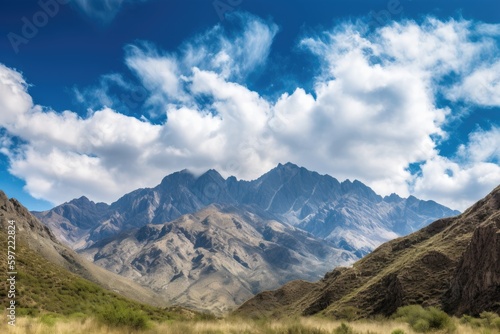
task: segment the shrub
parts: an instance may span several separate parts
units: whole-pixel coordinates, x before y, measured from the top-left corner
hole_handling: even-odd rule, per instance
[[[349,326],[344,323],[340,323],[342,324],[334,330],[334,334],[354,334],[354,330]]]
[[[97,316],[100,321],[106,324],[111,326],[124,327],[129,327],[137,330],[140,329],[148,329],[150,326],[149,322],[149,318],[141,311],[134,310],[126,307],[125,305],[119,304],[114,304],[104,306],[97,311]]]
[[[474,328],[478,328],[484,326],[485,324],[483,319],[478,319],[468,315],[463,315],[460,319],[460,323],[468,325]]]
[[[430,329],[442,329],[455,330],[454,325],[451,318],[445,312],[434,307],[427,308],[427,312],[429,316],[428,321],[429,321]]]
[[[34,317],[38,316],[40,312],[38,309],[34,308],[18,308],[16,312],[16,315],[19,316],[25,316]]]
[[[500,330],[500,316],[493,312],[483,312],[480,314],[480,318],[475,318],[471,316],[467,315],[463,315],[460,319],[460,323],[468,325],[473,328],[484,328],[489,329]],[[486,330],[482,332],[487,332]]]
[[[396,329],[392,331],[391,334],[404,334],[406,333],[402,330],[400,329]]]
[[[348,322],[357,319],[358,315],[360,312],[361,311],[357,308],[352,306],[347,306],[338,311],[338,318],[348,321]]]
[[[493,312],[483,312],[480,314],[480,318],[483,319],[483,320],[489,328],[496,329],[500,329],[500,316],[497,314]]]
[[[415,331],[423,333],[427,332],[431,328],[429,323],[427,320],[423,319],[419,319],[413,324],[411,324],[412,327]]]
[[[40,318],[40,322],[48,326],[54,326],[58,319],[58,316],[53,314],[43,314]]]
[[[418,305],[409,305],[411,306],[400,307],[396,312],[393,317],[402,321],[406,322],[417,332],[421,332],[423,333],[432,330],[441,330],[445,329],[449,332],[455,331],[455,327],[450,317],[444,312],[434,307],[424,308]]]

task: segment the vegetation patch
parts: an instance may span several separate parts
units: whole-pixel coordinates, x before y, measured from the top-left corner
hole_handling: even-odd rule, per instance
[[[452,320],[445,312],[433,307],[424,308],[419,305],[411,305],[409,306],[400,307],[393,316],[393,318],[405,322],[409,324],[413,330],[419,333],[424,333],[437,330],[445,330],[450,333],[455,331],[455,326]]]

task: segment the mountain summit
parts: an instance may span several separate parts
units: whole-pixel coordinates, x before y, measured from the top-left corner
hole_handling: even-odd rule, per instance
[[[412,197],[405,199],[395,196],[383,198],[359,181],[339,181],[328,175],[321,175],[290,163],[279,165],[254,181],[244,181],[231,177],[225,179],[213,169],[197,177],[185,170],[168,175],[156,187],[135,190],[110,205],[92,202],[83,196],[48,211],[35,213],[58,237],[95,263],[109,270],[152,288],[166,300],[188,306],[223,313],[259,292],[275,288],[293,279],[317,280],[332,267],[350,264],[386,241],[414,231],[437,219],[459,213],[431,201],[422,201]]]
[[[239,206],[267,218],[276,220],[299,228],[320,238],[328,240],[338,247],[357,252],[360,256],[372,250],[383,242],[415,231],[439,218],[457,215],[459,211],[454,211],[432,201],[421,201],[412,196],[404,200],[396,195],[383,198],[361,182],[347,180],[341,183],[330,175],[321,175],[291,163],[281,164],[254,181],[244,181],[231,177],[224,179],[216,170],[210,170],[198,177],[185,170],[166,176],[159,185],[153,188],[138,189],[124,196],[110,205],[92,202],[84,197],[63,204],[51,210],[33,213],[50,227],[58,237],[76,249],[83,249],[102,239],[111,237],[131,228],[138,228],[148,224],[161,224],[176,219],[185,214],[194,213],[212,204]]]

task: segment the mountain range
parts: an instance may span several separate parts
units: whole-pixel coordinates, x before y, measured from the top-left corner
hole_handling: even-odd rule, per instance
[[[268,291],[261,293],[241,306],[236,312],[251,317],[274,316],[320,315],[343,318],[347,314],[355,318],[364,318],[377,315],[392,315],[399,306],[416,304],[426,306],[437,306],[450,314],[459,315],[465,314],[477,316],[484,311],[500,312],[500,185],[495,190],[457,217],[440,219],[419,231],[383,244],[374,251],[350,267],[337,268],[325,275],[323,279],[315,283],[300,281],[293,281],[274,291]]]
[[[135,190],[111,204],[95,203],[83,196],[44,212],[33,213],[50,228],[58,238],[100,266],[152,288],[165,300],[193,307],[222,313],[234,307],[258,292],[275,288],[293,279],[317,280],[333,267],[350,264],[365,255],[384,242],[415,231],[440,218],[460,214],[433,201],[422,201],[414,197],[402,198],[396,195],[382,197],[359,181],[342,181],[289,163],[279,165],[256,180],[245,181],[230,177],[225,179],[213,169],[197,177],[186,170],[169,175],[156,187]]]
[[[195,213],[184,215],[173,221],[162,224],[151,224],[121,234],[115,238],[100,241],[79,253],[97,264],[113,272],[132,279],[144,286],[154,289],[162,300],[167,300],[171,303],[222,314],[241,304],[260,291],[276,288],[294,279],[304,279],[315,280],[331,268],[331,263],[347,265],[357,259],[355,255],[347,251],[335,248],[327,243],[312,237],[303,231],[276,221],[266,221],[258,216],[234,207],[223,208],[218,205],[211,205]]]
[[[460,213],[431,201],[422,201],[412,196],[405,199],[395,194],[384,197],[379,196],[371,189],[357,180],[340,182],[329,175],[324,176],[287,162],[278,166],[254,181],[237,180],[234,176],[224,179],[216,170],[210,170],[198,177],[186,170],[169,175],[156,187],[137,190],[125,195],[110,205],[103,203],[95,203],[84,197],[70,201],[45,212],[33,212],[36,216],[49,226],[59,238],[76,249],[85,249],[99,240],[111,237],[125,230],[141,227],[147,224],[162,224],[178,218],[182,215],[196,212],[211,204],[238,206],[267,219],[273,219],[297,227],[318,237],[332,242],[335,246],[355,251],[362,255],[372,250],[383,242],[415,231],[439,218],[456,215]]]

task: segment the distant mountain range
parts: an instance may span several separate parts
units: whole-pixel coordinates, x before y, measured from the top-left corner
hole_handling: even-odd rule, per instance
[[[167,176],[154,188],[137,189],[111,204],[95,203],[84,197],[70,201],[45,212],[34,212],[60,239],[99,265],[153,288],[165,298],[185,305],[223,312],[262,290],[275,288],[291,279],[315,280],[321,277],[328,269],[353,262],[384,242],[415,231],[440,218],[460,214],[432,201],[423,201],[411,196],[405,199],[394,194],[383,198],[359,181],[339,181],[329,175],[324,176],[287,162],[278,166],[254,181],[244,181],[231,177],[225,179],[213,169],[198,177],[185,170]]]
[[[182,216],[176,220],[162,224],[149,224],[143,227],[125,232],[113,238],[101,240],[80,253],[97,264],[113,272],[132,279],[143,285],[153,289],[164,299],[176,305],[187,305],[192,308],[209,310],[215,313],[223,313],[247,300],[260,291],[275,288],[294,279],[317,280],[325,272],[331,269],[331,263],[348,265],[358,258],[348,251],[337,249],[327,243],[317,239],[298,229],[276,221],[267,221],[254,214],[232,207],[223,208],[218,205],[211,205],[198,212]]]
[[[457,217],[441,219],[410,235],[387,242],[349,268],[337,268],[325,275],[323,279],[315,283],[300,281],[293,281],[274,291],[263,292],[241,306],[236,313],[251,317],[274,316],[292,316],[321,314],[325,316],[343,317],[348,313],[351,317],[364,318],[376,315],[391,315],[400,306],[415,304],[426,306],[436,306],[451,314],[460,315],[465,314],[477,316],[484,311],[500,312],[500,185],[490,194]]]
[[[210,170],[198,177],[185,170],[169,175],[156,187],[135,190],[110,205],[103,203],[95,203],[83,196],[48,211],[34,213],[55,232],[59,238],[76,249],[85,249],[97,241],[114,236],[128,229],[141,227],[147,224],[162,224],[178,218],[182,215],[196,212],[212,204],[227,206],[237,206],[254,213],[265,219],[273,219],[299,228],[320,238],[328,240],[338,247],[353,251],[360,255],[367,253],[383,242],[415,231],[439,218],[460,214],[433,201],[422,201],[412,196],[404,199],[396,195],[381,197],[370,188],[357,180],[340,182],[329,175],[324,176],[287,162],[278,166],[254,181],[241,181],[232,176],[225,180],[216,170]]]

